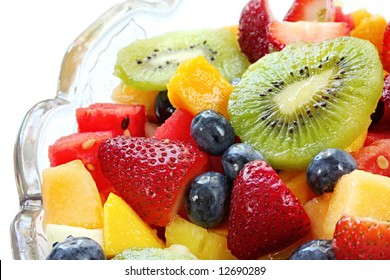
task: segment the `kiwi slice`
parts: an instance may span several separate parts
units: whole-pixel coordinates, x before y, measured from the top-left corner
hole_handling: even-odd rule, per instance
[[[305,169],[313,157],[324,148],[345,148],[367,129],[371,121],[370,116],[374,111],[381,96],[383,84],[383,69],[376,49],[369,41],[351,37],[339,37],[339,38],[318,43],[307,43],[301,42],[287,46],[281,51],[267,55],[249,67],[230,96],[228,110],[235,132],[242,140],[261,152],[275,169]]]
[[[165,90],[168,82],[174,73],[179,63],[187,59],[196,57],[202,55],[219,70],[224,77],[229,80],[240,77],[250,64],[247,59],[240,51],[236,36],[232,31],[226,28],[220,28],[216,29],[209,29],[171,32],[158,36],[136,41],[127,46],[119,51],[114,73],[126,84],[134,88],[141,90]]]

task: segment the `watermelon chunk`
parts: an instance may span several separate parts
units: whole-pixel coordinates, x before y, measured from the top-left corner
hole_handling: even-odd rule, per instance
[[[157,128],[153,136],[153,138],[161,139],[180,140],[184,142],[190,142],[194,147],[198,147],[190,132],[190,128],[192,120],[194,117],[194,115],[187,111],[183,109],[177,109],[162,125]]]
[[[356,161],[360,170],[362,170],[381,175],[390,177],[390,139],[383,139],[375,141],[368,146],[364,147],[358,152],[352,154]]]
[[[110,192],[116,192],[115,189],[107,179],[106,179],[101,170],[98,158],[98,149],[102,141],[103,141],[114,136],[112,131],[104,131],[102,132],[80,132],[59,138],[53,145],[49,146],[49,159],[51,167],[57,166],[78,159],[82,161],[84,165],[90,173],[96,184],[103,204],[105,202]]]
[[[109,103],[95,103],[85,108],[78,108],[76,111],[76,116],[79,132],[111,131],[114,136],[122,135],[133,136],[145,136],[146,111],[144,105],[133,105]]]

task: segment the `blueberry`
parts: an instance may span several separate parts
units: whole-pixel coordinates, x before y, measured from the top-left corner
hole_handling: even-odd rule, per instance
[[[160,124],[164,123],[166,119],[167,119],[172,115],[175,110],[175,109],[169,100],[167,95],[167,91],[160,91],[155,100],[155,112],[158,123]]]
[[[331,240],[317,239],[319,240],[312,240],[306,243],[305,243],[295,250],[289,258],[289,260],[335,260],[335,254],[333,249],[331,245]]]
[[[191,134],[198,145],[200,149],[211,155],[220,155],[230,146],[235,142],[235,137],[234,130],[230,122],[221,114],[213,110],[204,110],[196,115],[192,121],[191,126]]]
[[[186,191],[184,203],[187,214],[191,221],[196,224],[205,228],[215,227],[224,221],[228,214],[228,209],[230,201],[230,196],[231,188],[228,180],[226,176],[217,172],[207,172],[198,176],[191,182]]]
[[[253,149],[250,145],[243,143],[238,143],[230,146],[223,154],[221,160],[222,166],[225,174],[231,181],[235,181],[234,180],[239,171],[243,168],[245,164],[251,161],[258,160],[266,160],[261,153]]]
[[[99,244],[95,241],[87,237],[76,237],[68,236],[65,241],[56,243],[53,245],[52,249],[47,258],[47,260],[106,260],[105,255],[103,250]]]
[[[313,192],[319,195],[323,194],[325,192],[333,192],[335,186],[339,179],[344,175],[349,173],[358,168],[357,164],[355,160],[350,154],[345,151],[338,149],[333,148],[329,148],[322,151],[315,156],[312,160],[308,167],[307,172],[307,181]]]

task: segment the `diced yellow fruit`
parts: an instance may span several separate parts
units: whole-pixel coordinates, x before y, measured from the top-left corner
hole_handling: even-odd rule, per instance
[[[163,248],[164,244],[158,237],[156,231],[150,228],[126,202],[118,196],[112,193],[110,193],[107,200],[104,205],[104,230],[103,234],[104,238],[104,251],[108,258],[112,257],[126,249],[134,247],[146,248],[149,247]]]
[[[223,77],[215,66],[210,63],[202,56],[198,56],[198,57],[184,61],[179,65],[175,73],[167,85],[168,93],[168,97],[170,101],[175,108],[181,108],[190,112],[194,115],[203,110],[212,109],[222,114],[227,118],[229,117],[227,111],[227,105],[229,96],[233,89],[233,86]]]
[[[194,224],[184,219],[177,215],[167,227],[165,231],[166,245],[170,246],[174,244],[180,244],[186,246],[197,258],[205,260],[216,260],[218,259],[223,260],[236,259],[230,252],[230,251],[227,247],[227,239],[224,235],[218,234]]]
[[[47,224],[45,229],[45,233],[47,240],[48,247],[50,250],[55,242],[62,242],[70,235],[74,237],[88,237],[96,241],[104,249],[103,242],[103,229],[89,229],[78,227],[69,226],[65,225]]]
[[[366,138],[367,138],[368,130],[364,131],[359,137],[354,140],[350,146],[345,149],[348,153],[356,152],[360,150],[364,145]]]
[[[359,25],[361,21],[365,18],[372,16],[372,14],[367,11],[368,10],[364,8],[356,10],[352,14],[352,18],[355,26]]]
[[[281,179],[298,199],[301,204],[305,203],[314,197],[315,195],[308,185],[307,180],[306,171],[282,170],[284,171],[279,172],[278,174]]]
[[[360,170],[355,170],[341,178],[335,187],[324,222],[323,228],[326,235],[329,236],[333,236],[335,226],[337,222],[343,214],[358,217],[366,217],[381,220],[390,220],[390,178],[388,177],[374,174]]]
[[[310,219],[311,223],[311,239],[332,239],[333,236],[325,233],[323,227],[324,220],[327,214],[328,209],[332,194],[333,193],[325,193],[321,196],[315,197],[309,201],[304,204],[304,208]]]
[[[43,170],[42,179],[42,195],[43,205],[45,213],[44,218],[44,225],[49,224],[60,224],[91,229],[96,228],[103,228],[103,209],[99,193],[95,183],[90,173],[85,167],[83,163],[79,160],[75,160],[65,164]]]
[[[230,25],[232,26],[227,26],[226,29],[230,31],[237,36],[238,36],[239,30],[239,26],[237,25]]]
[[[354,29],[350,33],[351,36],[367,40],[371,42],[375,46],[380,56],[382,54],[383,46],[383,39],[385,30],[387,25],[387,21],[383,16],[379,15],[373,15],[369,17],[364,17]]]
[[[155,101],[156,97],[159,93],[159,91],[144,91],[135,89],[121,83],[114,90],[112,94],[112,99],[119,103],[133,105],[144,105],[145,107],[147,117],[149,121],[153,122],[157,121],[155,113]]]

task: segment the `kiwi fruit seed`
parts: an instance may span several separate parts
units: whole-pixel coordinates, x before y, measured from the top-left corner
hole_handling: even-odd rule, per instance
[[[226,28],[220,28],[216,29],[208,29],[184,31],[177,31],[158,36],[136,41],[127,46],[119,51],[115,67],[114,74],[120,78],[124,83],[136,89],[143,90],[165,90],[169,80],[173,75],[178,65],[186,59],[193,58],[202,55],[219,70],[224,77],[228,80],[235,78],[240,77],[249,65],[249,61],[240,51],[236,36],[234,33]]]
[[[282,51],[268,54],[249,67],[229,97],[228,110],[235,132],[242,141],[249,144],[264,155],[273,168],[302,170],[306,168],[313,157],[324,148],[346,148],[367,129],[371,122],[370,115],[374,112],[381,95],[383,84],[383,70],[376,48],[368,41],[351,37],[341,37],[317,43],[300,42],[286,46]]]

